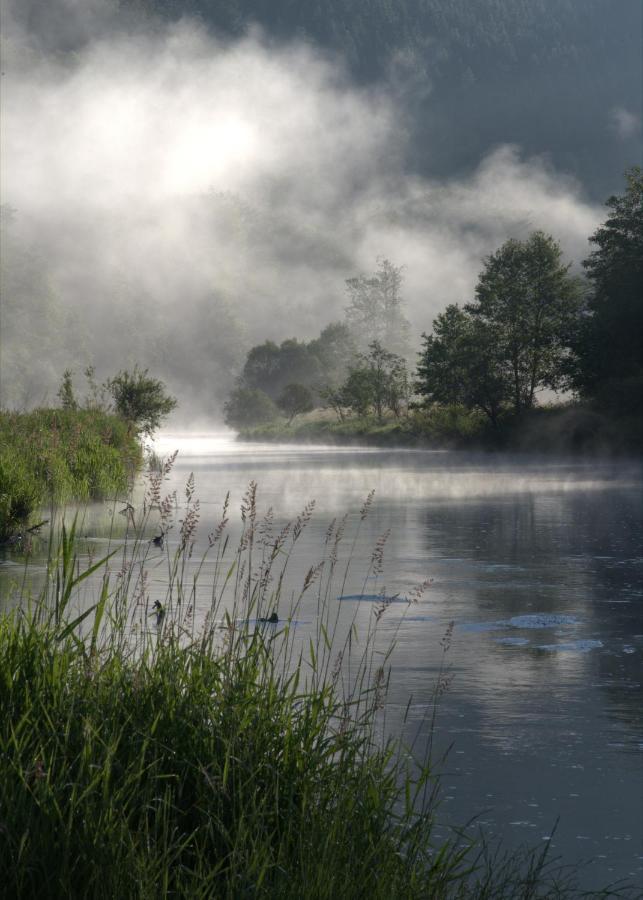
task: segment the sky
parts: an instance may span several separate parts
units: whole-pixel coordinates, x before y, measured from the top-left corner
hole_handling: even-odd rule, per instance
[[[128,363],[141,352],[140,364],[153,364],[181,398],[188,395],[201,359],[225,351],[217,334],[179,367],[172,359],[172,340],[196,329],[206,303],[224,303],[239,323],[238,338],[242,349],[266,339],[313,338],[328,322],[342,318],[346,303],[345,278],[375,270],[379,257],[403,267],[407,313],[417,338],[448,303],[470,301],[484,257],[506,240],[541,228],[560,240],[566,259],[578,267],[604,214],[571,176],[553,169],[546,158],[527,157],[518,145],[496,145],[466,177],[436,180],[410,173],[405,162],[411,124],[394,83],[356,86],[338,59],[296,41],[277,46],[257,29],[238,41],[218,39],[188,19],[172,26],[149,18],[143,23],[126,19],[105,1],[54,0],[32,28],[8,1],[3,6],[3,63],[0,136],[2,204],[11,210],[12,243],[3,250],[3,266],[13,266],[12,248],[18,244],[37,260],[43,280],[62,306],[84,322],[82,362],[97,361],[98,369],[119,368],[118,345]],[[162,321],[165,348],[159,359],[132,328],[109,324],[139,309],[150,317],[150,334],[156,334]],[[614,114],[614,129],[635,128],[624,109]],[[4,387],[14,376],[5,346],[1,362]]]

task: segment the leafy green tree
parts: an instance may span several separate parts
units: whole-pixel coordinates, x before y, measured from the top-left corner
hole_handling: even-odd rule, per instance
[[[401,413],[402,405],[408,398],[408,378],[404,359],[387,350],[376,340],[369,345],[369,353],[360,356],[358,365],[351,368],[347,379],[341,389],[340,396],[343,406],[350,408],[359,414],[364,415],[373,410],[379,420],[383,421],[385,410],[391,410],[397,417]]]
[[[537,391],[544,388],[558,389],[565,384],[565,368],[568,355],[569,336],[580,313],[583,297],[579,279],[569,276],[569,266],[561,262],[562,252],[559,245],[552,237],[537,230],[525,241],[511,239],[486,259],[476,290],[476,301],[464,309],[489,330],[498,351],[496,363],[501,369],[497,374],[498,381],[510,380],[513,411],[518,414],[535,406]]]
[[[360,275],[346,281],[349,303],[346,309],[346,322],[359,348],[364,351],[375,341],[397,355],[406,358],[409,353],[410,325],[403,311],[403,301],[401,297],[402,269],[393,265],[387,258],[379,262],[379,267],[373,276]]]
[[[374,403],[373,390],[373,381],[371,371],[366,368],[355,368],[350,371],[338,397],[341,406],[350,410],[361,416],[366,416],[370,411]]]
[[[576,361],[573,382],[582,395],[601,398],[605,403],[634,411],[641,408],[643,392],[643,172],[639,166],[626,172],[627,187],[623,196],[611,196],[606,203],[610,210],[606,222],[589,238],[596,248],[583,263],[592,286],[587,313],[572,341]]]
[[[399,409],[406,381],[406,366],[403,358],[387,350],[377,341],[373,341],[369,346],[369,352],[363,358],[365,368],[370,374],[372,387],[373,405],[377,417],[381,421],[387,408],[394,412]]]
[[[275,401],[288,383],[300,383],[312,388],[321,381],[321,366],[316,356],[310,352],[306,344],[295,339],[288,339],[278,345],[272,341],[267,341],[254,347],[249,351],[242,373],[242,380],[246,387],[263,391]]]
[[[277,401],[277,405],[288,418],[288,424],[290,424],[296,415],[312,411],[314,408],[314,400],[313,395],[310,389],[304,385],[296,383],[292,383],[285,386]]]
[[[483,411],[495,427],[502,410],[511,398],[511,384],[492,329],[456,305],[451,305],[433,321],[433,334],[423,336],[424,345],[420,355],[415,390],[429,404],[434,403],[455,407],[462,406]]]
[[[177,404],[177,400],[168,394],[163,382],[148,375],[148,370],[135,367],[132,373],[124,369],[105,383],[105,387],[113,399],[116,412],[128,422],[131,430],[141,434],[150,435],[159,428],[165,417],[171,413]]]
[[[264,392],[255,388],[248,388],[239,384],[233,391],[224,405],[224,419],[227,425],[233,428],[240,428],[272,422],[278,417],[278,410],[273,400]]]

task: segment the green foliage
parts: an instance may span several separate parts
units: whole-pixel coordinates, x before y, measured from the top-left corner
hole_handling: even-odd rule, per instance
[[[61,384],[58,392],[58,396],[62,408],[69,410],[77,409],[78,405],[73,388],[73,374],[70,369],[66,369],[63,374]]]
[[[43,500],[43,486],[34,476],[27,460],[2,448],[0,452],[0,541],[6,540],[16,533],[28,520],[31,514]]]
[[[627,186],[624,195],[610,197],[606,203],[610,210],[607,220],[590,239],[596,247],[584,262],[592,287],[588,305],[588,316],[582,320],[572,343],[576,353],[576,367],[573,379],[575,385],[584,396],[597,397],[606,406],[611,406],[620,411],[643,411],[643,172],[638,166],[626,173]]]
[[[467,311],[491,333],[493,342],[498,346],[498,363],[510,386],[512,405],[515,413],[534,407],[536,391],[543,388],[558,388],[563,384],[567,349],[567,338],[580,314],[582,295],[578,280],[568,275],[569,266],[561,263],[562,252],[558,243],[551,237],[537,230],[525,241],[509,240],[497,251],[487,258],[476,289],[476,302],[467,306]]]
[[[358,347],[364,351],[376,341],[396,355],[406,358],[409,353],[410,325],[403,312],[403,303],[400,292],[403,277],[401,267],[396,267],[388,259],[382,259],[374,275],[370,276],[361,275],[347,280],[346,284],[349,300],[346,310],[346,322]]]
[[[569,354],[568,341],[580,314],[582,295],[578,280],[567,275],[569,266],[562,265],[560,247],[552,237],[536,231],[526,241],[510,240],[486,259],[476,290],[476,301],[461,309],[454,304],[436,318],[431,335],[425,336],[417,374],[416,389],[428,402],[459,404],[482,410],[496,426],[502,408],[512,408],[516,415],[535,406],[537,392],[544,388],[558,388],[564,385]]]
[[[273,421],[278,415],[277,407],[271,397],[261,390],[238,386],[232,392],[229,398],[224,405],[224,415],[226,424],[233,428],[239,428]]]
[[[275,401],[287,384],[296,383],[311,387],[319,382],[321,375],[321,367],[316,356],[310,352],[305,342],[300,342],[295,339],[287,339],[279,346],[270,340],[249,350],[241,378],[244,387],[262,391]]]
[[[296,415],[312,411],[314,408],[314,401],[312,392],[304,385],[292,383],[285,386],[277,401],[278,406],[288,419],[288,425]]]
[[[398,418],[403,406],[408,404],[408,378],[404,359],[388,351],[377,341],[373,341],[369,346],[368,354],[360,355],[358,364],[350,368],[348,377],[337,393],[328,390],[325,394],[330,405],[347,408],[362,416],[372,410],[381,423],[386,410],[390,410]]]
[[[384,670],[374,669],[367,652],[353,659],[353,679],[330,673],[332,632],[320,633],[308,667],[299,669],[288,628],[266,632],[247,619],[280,599],[265,596],[267,585],[279,582],[286,555],[274,554],[266,570],[238,581],[227,615],[230,623],[243,619],[222,642],[216,625],[221,597],[215,590],[209,626],[185,643],[186,621],[177,602],[185,590],[177,564],[167,590],[167,615],[157,630],[150,627],[147,609],[135,603],[135,586],[125,576],[110,590],[108,578],[100,579],[97,601],[88,608],[95,619],[84,640],[77,637],[83,617],[69,615],[91,570],[79,572],[71,527],[50,564],[53,574],[38,603],[0,621],[0,848],[0,882],[13,897],[241,896],[298,898],[304,895],[322,898],[372,896],[438,897],[450,879],[467,876],[463,851],[447,843],[436,862],[432,853],[430,812],[418,803],[431,774],[422,766],[413,780],[403,754],[395,755],[393,745],[375,742],[375,716],[385,688]],[[248,527],[230,571],[251,559],[256,511],[253,494],[247,505]],[[127,563],[143,564],[145,522],[133,536]],[[329,629],[328,598],[337,595],[330,582],[320,592],[320,614]],[[132,607],[140,620],[133,635],[129,620]],[[218,556],[217,569],[230,566]]]
[[[8,538],[24,525],[39,506],[55,501],[98,499],[127,489],[130,476],[141,462],[140,446],[128,433],[127,426],[119,417],[97,410],[41,409],[26,413],[0,413],[0,540]]]
[[[99,385],[96,380],[95,373],[95,368],[92,364],[85,368],[84,373],[87,385],[87,391],[84,402],[84,408],[98,410],[107,411],[109,407],[109,402],[107,398],[107,385]]]
[[[176,399],[167,394],[164,383],[148,375],[148,370],[135,367],[131,373],[125,369],[106,382],[105,386],[113,398],[116,412],[139,434],[150,435],[159,428],[163,420],[177,405]]]
[[[511,390],[500,355],[499,346],[490,327],[474,318],[456,305],[451,305],[434,320],[432,335],[423,335],[424,345],[420,355],[415,386],[416,392],[424,398],[425,404],[440,404],[453,408],[462,407],[481,410],[495,426]]]
[[[340,397],[341,406],[360,416],[365,416],[370,412],[374,398],[372,372],[366,367],[352,369],[341,388]]]

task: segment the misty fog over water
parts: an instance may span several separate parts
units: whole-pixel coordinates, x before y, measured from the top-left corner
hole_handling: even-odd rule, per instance
[[[643,824],[640,801],[643,784],[643,577],[643,477],[640,462],[608,462],[498,455],[241,444],[224,435],[166,435],[155,445],[160,453],[181,450],[169,487],[178,488],[193,471],[202,512],[201,539],[217,524],[226,492],[230,490],[233,515],[251,478],[258,482],[259,516],[273,507],[276,528],[299,513],[310,499],[316,499],[315,514],[304,532],[290,572],[289,588],[298,589],[310,565],[320,558],[325,532],[331,518],[350,512],[343,558],[350,556],[351,536],[368,490],[376,489],[374,506],[361,527],[344,593],[408,597],[415,585],[429,577],[434,582],[418,604],[391,603],[379,624],[382,650],[396,637],[386,727],[397,734],[411,696],[407,738],[418,728],[426,740],[428,713],[442,655],[440,642],[450,621],[456,623],[447,660],[453,679],[440,707],[436,753],[453,745],[443,769],[444,798],[439,818],[446,824],[462,825],[474,814],[489,835],[499,835],[509,845],[542,843],[561,816],[552,851],[569,863],[593,860],[581,876],[586,888],[628,877],[635,885],[643,882]],[[363,634],[373,613],[373,600],[338,600],[347,623],[357,607],[357,627]],[[381,579],[363,581],[377,539],[390,528]],[[303,640],[315,621],[313,598],[298,614]]]
[[[455,624],[446,662],[453,679],[440,704],[435,755],[452,746],[442,770],[441,834],[474,816],[489,836],[500,836],[507,847],[545,842],[560,815],[552,850],[568,864],[591,860],[580,879],[587,888],[625,878],[638,885],[643,877],[641,794],[643,787],[643,602],[643,480],[640,463],[440,452],[243,444],[228,434],[162,434],[155,443],[157,453],[181,452],[163,492],[178,491],[177,521],[183,517],[184,486],[193,472],[201,520],[192,562],[195,571],[230,491],[230,534],[233,547],[240,532],[239,506],[251,479],[258,483],[258,520],[273,508],[275,533],[314,499],[317,505],[291,560],[278,611],[284,621],[309,568],[322,558],[327,525],[347,513],[346,535],[340,547],[340,566],[350,563],[345,585],[338,584],[332,602],[339,613],[340,633],[355,619],[358,634],[365,634],[380,595],[394,598],[378,625],[378,647],[383,651],[395,640],[385,727],[410,739],[419,733],[418,752],[429,737],[428,718],[442,658],[441,642],[450,621]],[[115,503],[90,506],[80,523],[86,550],[93,556],[118,546],[126,524]],[[148,560],[150,600],[165,597],[166,555],[175,552],[179,524],[167,533],[164,553],[153,549]],[[293,626],[303,646],[315,631],[317,608],[313,591],[297,612]],[[210,605],[211,561],[201,570],[195,615],[198,625]],[[382,576],[365,580],[377,540],[389,529]],[[427,578],[433,581],[418,603],[405,603],[415,586]],[[359,511],[369,490],[375,489],[374,505],[362,523]],[[17,569],[7,554],[1,569],[3,579],[16,577]],[[33,559],[33,580],[38,583],[38,559]]]

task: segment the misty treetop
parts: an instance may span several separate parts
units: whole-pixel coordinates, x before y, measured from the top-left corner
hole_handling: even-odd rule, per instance
[[[332,322],[323,329],[318,337],[306,343],[290,337],[278,345],[273,341],[267,341],[250,349],[238,382],[224,406],[226,422],[234,428],[273,421],[279,407],[291,422],[294,416],[310,410],[316,403],[331,406],[341,418],[344,408],[364,414],[372,410],[380,420],[386,408],[397,416],[408,399],[408,376],[405,359],[410,355],[410,324],[406,318],[402,293],[403,270],[384,258],[372,275],[361,274],[346,280],[348,303],[344,322]]]
[[[359,349],[365,351],[373,342],[377,342],[391,352],[402,357],[409,357],[411,326],[404,313],[401,292],[403,278],[402,269],[394,265],[387,259],[381,259],[376,272],[370,276],[362,275],[348,279],[346,284],[349,301],[346,311],[346,323]]]

